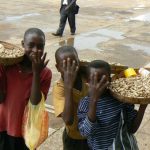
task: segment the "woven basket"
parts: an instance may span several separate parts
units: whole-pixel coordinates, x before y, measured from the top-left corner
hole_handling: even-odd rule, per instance
[[[120,95],[110,90],[111,93],[113,97],[114,97],[118,100],[125,103],[136,104],[149,104],[150,102],[150,98],[138,97],[137,98],[127,97]]]
[[[128,97],[121,95],[119,95],[119,94],[115,92],[110,89],[111,95],[118,100],[125,103],[136,104],[149,104],[150,102],[150,98],[138,97],[136,98],[132,97]],[[112,78],[114,78],[114,80],[118,79],[118,76],[116,75]],[[136,71],[139,70],[138,68]]]
[[[15,58],[4,58],[0,56],[0,64],[7,65],[5,66],[16,64],[22,61],[23,59],[24,52],[23,55],[19,57]],[[24,50],[12,44],[6,42],[0,41],[0,45],[1,43],[4,47],[5,48],[11,50],[17,48],[15,49],[20,49],[22,51]]]

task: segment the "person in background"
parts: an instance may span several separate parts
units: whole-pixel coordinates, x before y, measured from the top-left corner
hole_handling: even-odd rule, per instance
[[[110,93],[107,87],[108,87],[110,80],[111,69],[108,63],[104,61],[100,60],[95,60],[90,63],[88,71],[89,77],[89,95],[82,99],[79,105],[78,112],[78,116],[79,122],[78,124],[81,135],[87,137],[88,143],[91,150],[121,150],[125,149],[132,150],[138,150],[137,143],[133,135],[138,129],[142,121],[147,105],[140,105],[138,112],[134,109],[134,105],[124,103],[120,102],[113,97]]]
[[[42,96],[42,92],[46,98],[49,90],[52,74],[50,70],[46,66],[49,60],[46,61],[46,53],[44,53],[45,40],[45,36],[43,32],[39,29],[35,28],[30,28],[25,32],[24,36],[24,40],[22,41],[22,45],[25,51],[25,54],[22,62],[15,65],[10,66],[6,67],[0,64],[0,150],[28,150],[25,144],[25,142],[22,136],[22,121],[25,108],[28,103],[29,99],[34,106],[40,103]]]
[[[71,35],[75,35],[76,28],[75,15],[79,12],[77,12],[79,8],[76,4],[76,0],[61,0],[60,16],[60,22],[59,27],[56,33],[52,33],[52,35],[56,36],[60,36],[60,38],[63,34],[67,19],[68,19],[69,24],[70,28]]]
[[[65,129],[63,133],[63,149],[66,150],[88,150],[88,147],[86,138],[82,136],[81,135],[78,129],[78,125],[77,112],[78,105],[81,99],[86,95],[88,90],[84,80],[80,71],[79,60],[77,52],[72,46],[63,46],[58,49],[55,54],[56,63],[56,67],[61,76],[61,79],[56,82],[53,88],[53,100],[55,111],[56,118],[57,117],[61,117],[63,120],[65,124]]]

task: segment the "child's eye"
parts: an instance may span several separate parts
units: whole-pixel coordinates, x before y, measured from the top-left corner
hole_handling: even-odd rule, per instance
[[[39,46],[38,44],[38,49],[43,49],[44,47],[43,43],[42,45],[41,43]]]
[[[33,46],[29,46],[29,48],[33,48]]]
[[[29,48],[33,48],[34,46],[34,44],[29,44],[28,46]]]

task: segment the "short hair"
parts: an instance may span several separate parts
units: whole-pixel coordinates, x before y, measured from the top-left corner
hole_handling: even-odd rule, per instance
[[[43,31],[41,29],[35,28],[30,28],[26,30],[24,36],[24,41],[28,35],[33,34],[37,34],[39,36],[43,36],[45,40],[45,35]]]
[[[63,46],[59,48],[58,48],[55,53],[55,58],[57,63],[59,56],[63,53],[70,53],[75,54],[78,58],[78,55],[76,49],[72,46]]]
[[[97,69],[101,68],[106,70],[110,76],[111,72],[111,68],[109,64],[110,63],[105,62],[107,61],[99,60],[95,60],[89,63],[89,68],[88,66],[89,69],[87,70],[90,70],[90,68],[94,68]]]

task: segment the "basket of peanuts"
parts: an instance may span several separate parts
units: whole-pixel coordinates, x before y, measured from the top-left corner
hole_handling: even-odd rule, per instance
[[[19,47],[12,44],[6,42],[0,41],[0,64],[6,65],[7,66],[19,63],[20,62],[23,60],[24,52],[24,50],[20,48]]]
[[[145,68],[136,69],[132,68],[128,68],[122,72],[120,78],[118,75],[117,78],[112,78],[112,80],[109,88],[111,93],[114,97],[120,101],[125,103],[138,104],[149,104],[150,102],[150,70],[149,68],[145,69]]]

